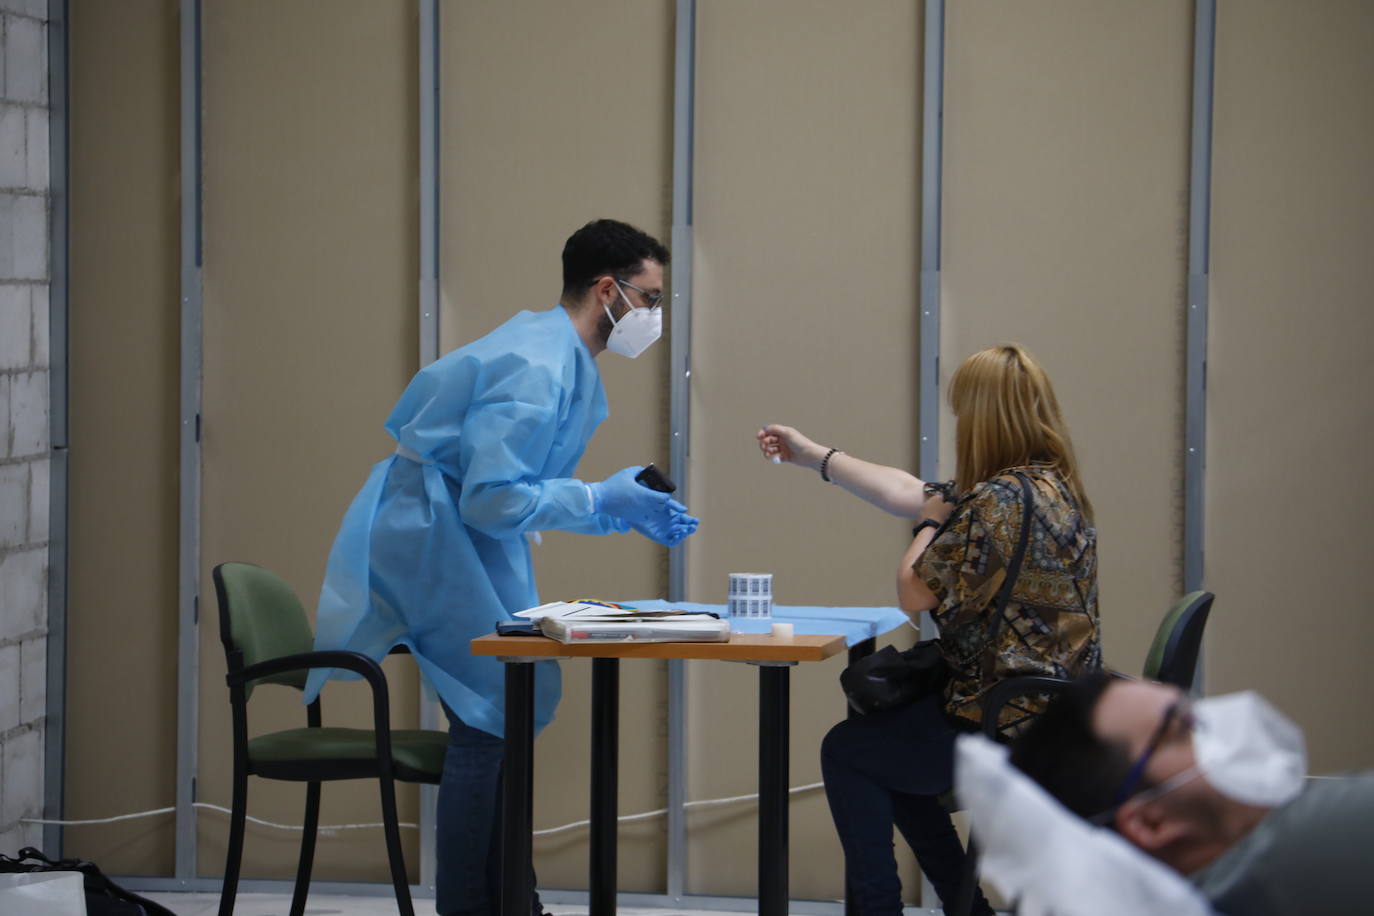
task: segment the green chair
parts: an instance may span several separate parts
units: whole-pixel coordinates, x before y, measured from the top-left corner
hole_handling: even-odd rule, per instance
[[[1215,596],[1208,591],[1195,591],[1180,598],[1171,608],[1158,627],[1142,671],[1144,678],[1174,685],[1188,692],[1193,687],[1203,633]],[[1043,676],[1023,676],[1004,680],[989,689],[983,701],[984,734],[1000,741],[996,726],[1000,713],[1008,702],[1022,696],[1059,694],[1071,681]],[[970,839],[960,897],[953,912],[962,916],[970,911],[977,880],[977,854]]]
[[[1206,591],[1195,591],[1185,596],[1176,603],[1159,627],[1143,668],[1144,678],[1171,684],[1190,692],[1193,686],[1203,633],[1215,595]]]
[[[1174,685],[1188,692],[1194,684],[1202,637],[1215,595],[1206,591],[1195,591],[1180,598],[1171,608],[1158,627],[1142,671],[1144,678]],[[1034,694],[1057,694],[1070,682],[1058,678],[1038,676],[1024,676],[1004,680],[989,690],[984,700],[984,723],[995,723],[1005,704],[1016,697]]]
[[[439,783],[449,736],[442,730],[391,730],[386,677],[378,664],[363,654],[345,651],[313,651],[313,638],[304,610],[292,589],[270,571],[245,563],[224,563],[213,570],[220,613],[220,632],[226,655],[232,715],[234,766],[231,822],[219,916],[232,915],[237,890],[245,828],[247,776],[306,782],[307,788],[303,834],[290,916],[303,914],[308,893],[318,822],[321,782],[331,780],[373,778],[379,780],[386,846],[398,905],[403,916],[414,916],[400,840],[393,782]],[[257,684],[279,684],[303,690],[310,668],[342,668],[361,675],[372,689],[374,730],[322,727],[319,698],[306,708],[307,727],[248,737],[247,702]]]

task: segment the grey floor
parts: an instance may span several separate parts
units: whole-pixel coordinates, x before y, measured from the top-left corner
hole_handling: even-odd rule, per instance
[[[390,898],[311,895],[305,909],[306,916],[388,916],[397,912],[395,901]],[[141,894],[167,907],[179,916],[215,916],[218,905],[218,894],[167,892]],[[238,894],[235,907],[235,916],[288,916],[290,895],[258,894]],[[671,909],[642,909],[619,907],[618,916],[732,916],[718,911],[710,913]],[[557,916],[587,916],[586,906],[550,905],[548,909]],[[417,916],[434,916],[433,901],[416,899],[414,903]]]
[[[306,916],[390,916],[397,913],[395,901],[389,897],[373,897],[317,895],[311,894],[305,910]],[[218,894],[178,892],[139,892],[144,896],[165,906],[178,916],[215,916],[218,908]],[[236,899],[235,916],[289,916],[290,895],[240,893]],[[617,908],[617,916],[740,916],[757,912],[752,908],[735,912],[718,910],[704,911],[669,908],[642,908],[621,906]],[[559,904],[547,905],[547,910],[555,916],[588,916],[586,905]],[[434,916],[433,900],[414,899],[416,916]],[[909,906],[904,909],[905,916],[939,916],[941,911]]]

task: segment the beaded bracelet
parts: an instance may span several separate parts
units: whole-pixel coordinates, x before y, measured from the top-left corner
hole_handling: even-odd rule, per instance
[[[833,455],[837,454],[846,454],[837,448],[831,448],[822,459],[819,466],[819,473],[824,482],[833,482],[831,478],[827,475],[828,464]]]

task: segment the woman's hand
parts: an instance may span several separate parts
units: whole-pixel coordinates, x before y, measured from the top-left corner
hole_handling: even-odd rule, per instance
[[[940,493],[933,493],[926,497],[918,517],[919,520],[931,519],[943,524],[951,514],[954,504],[948,501]]]
[[[791,463],[814,470],[818,469],[827,449],[821,447],[793,427],[775,424],[769,424],[761,429],[756,435],[761,452],[767,459]]]

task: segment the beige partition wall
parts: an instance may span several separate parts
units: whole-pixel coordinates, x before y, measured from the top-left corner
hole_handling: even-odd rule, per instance
[[[1374,7],[1367,3],[1327,0],[1297,5],[1260,1],[1219,5],[1217,37],[1206,524],[1206,582],[1219,595],[1207,639],[1208,692],[1254,688],[1269,696],[1305,728],[1314,772],[1374,765],[1374,734],[1366,723],[1374,692],[1364,675],[1374,627],[1367,609],[1365,522],[1374,510],[1374,496],[1363,480],[1374,439],[1374,366],[1368,351],[1374,328],[1369,303],[1374,271],[1369,251],[1374,234],[1374,119],[1369,87],[1374,86]]]
[[[626,3],[609,0],[576,3],[482,0],[441,6],[442,351],[447,351],[488,332],[521,309],[542,310],[555,306],[561,290],[561,249],[566,238],[587,221],[605,216],[630,222],[668,243],[670,219],[674,21],[672,0]],[[598,480],[629,464],[667,463],[667,338],[633,361],[607,351],[599,359],[611,415],[598,431],[577,470],[582,479]],[[667,552],[634,533],[598,538],[548,531],[533,558],[543,600],[594,596],[614,600],[665,596]],[[564,662],[564,698],[557,717],[536,742],[536,830],[587,818],[589,785],[590,663]],[[628,662],[621,665],[620,811],[623,815],[662,808],[666,800],[665,675],[660,663]],[[620,827],[619,884],[622,891],[663,891],[664,820],[629,823]],[[587,832],[585,828],[535,840],[536,870],[543,887],[584,888],[587,880]]]
[[[262,1],[204,5],[204,384],[199,799],[228,807],[230,797],[231,749],[228,697],[210,569],[225,560],[252,561],[278,572],[296,589],[312,618],[328,550],[343,512],[371,466],[394,448],[381,424],[417,364],[418,203],[416,198],[418,93],[417,11],[414,3],[339,2],[327,5]],[[319,880],[389,880],[380,830],[321,836],[314,875]],[[244,877],[292,876],[300,833],[248,825]],[[321,824],[379,822],[376,782],[329,783],[323,791]],[[249,779],[249,813],[279,823],[300,824],[305,797],[302,784]],[[305,724],[298,691],[264,686],[250,702],[250,733]],[[370,725],[368,690],[356,682],[330,685],[323,696],[325,724]],[[415,667],[407,657],[386,662],[396,727],[414,727],[418,715]],[[221,874],[228,817],[203,811],[199,816],[200,874]],[[416,788],[399,787],[402,821],[417,821]],[[418,832],[406,830],[403,839],[412,876],[418,875]]]
[[[1189,137],[1193,5],[1185,0],[1153,3],[1047,0],[1034,4],[948,4],[946,42],[941,378],[944,385],[961,361],[977,349],[1004,342],[1022,342],[1039,358],[1055,384],[1095,508],[1099,540],[1099,579],[1106,662],[1128,673],[1138,673],[1157,624],[1181,590],[1183,363]],[[953,424],[943,404],[942,469],[953,469]]]
[[[703,525],[688,543],[690,600],[723,604],[729,571],[774,572],[776,599],[781,604],[892,605],[897,559],[909,539],[910,523],[891,518],[797,467],[768,465],[759,455],[754,435],[764,422],[792,424],[820,441],[878,461],[915,468],[921,73],[919,4],[707,0],[699,5],[696,104],[696,246],[692,397],[691,493]],[[701,663],[689,666],[688,798],[705,799],[757,792],[757,670],[751,667]],[[689,893],[753,895],[756,884],[756,807],[751,803],[696,811],[689,816]],[[790,873],[793,898],[838,898],[842,892],[842,856],[822,792],[794,795],[791,806]],[[845,710],[836,682],[842,659],[792,671],[791,781],[794,786],[819,782],[819,741]],[[915,872],[905,869],[904,885],[915,888]]]
[[[70,5],[70,484],[65,815],[76,820],[164,808],[175,800],[178,591],[178,426],[179,230],[176,182],[179,146],[177,4],[171,0],[144,0],[117,5],[77,0]],[[174,817],[168,816],[67,829],[64,853],[96,861],[110,874],[171,874],[175,860]]]

